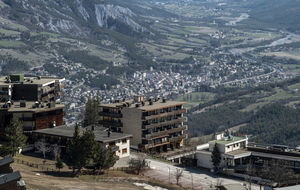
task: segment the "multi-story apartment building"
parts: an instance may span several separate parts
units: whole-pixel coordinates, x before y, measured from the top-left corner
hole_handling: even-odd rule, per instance
[[[12,75],[5,77],[0,77],[0,133],[4,132],[4,129],[9,123],[12,117],[18,117],[23,123],[24,132],[56,126],[63,125],[64,123],[64,105],[60,104],[62,97],[65,79],[60,79],[48,77],[25,77],[21,74],[16,75]]]
[[[124,133],[132,134],[133,138],[131,143],[133,147],[137,148],[144,151],[155,152],[167,151],[169,149],[178,148],[184,144],[184,141],[187,137],[187,127],[185,123],[188,119],[182,114],[186,113],[186,109],[182,107],[186,102],[169,101],[162,99],[150,99],[145,101],[143,96],[137,96],[132,100],[125,101],[125,100],[110,104],[100,104],[100,119],[99,123],[105,127],[109,127],[112,131]]]
[[[63,92],[62,90],[65,85],[64,83],[65,79],[60,79],[48,77],[25,77],[21,74],[17,75],[12,75],[5,77],[0,77],[0,102],[13,101],[19,101],[23,100],[28,101],[37,101],[44,102],[57,101],[61,100],[61,96]]]

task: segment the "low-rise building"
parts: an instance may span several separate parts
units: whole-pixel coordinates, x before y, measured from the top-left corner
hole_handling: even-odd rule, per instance
[[[5,157],[7,158],[0,159],[0,189],[3,190],[24,190],[26,189],[25,184],[23,180],[21,180],[21,175],[19,171],[13,172],[13,170],[10,165],[10,163],[11,165],[14,161],[12,157]]]
[[[156,152],[166,151],[169,149],[173,149],[178,148],[184,145],[184,142],[187,138],[187,127],[185,123],[188,119],[182,114],[186,113],[186,109],[182,107],[186,102],[169,101],[165,99],[153,99],[145,100],[144,96],[135,96],[133,100],[126,100],[120,101],[110,104],[100,104],[100,119],[99,124],[116,132],[132,134],[133,136],[132,143],[132,147],[145,151]]]
[[[120,158],[126,157],[130,155],[130,140],[132,137],[132,135],[123,133],[118,133],[107,131],[107,129],[99,127],[88,127],[88,129],[80,128],[80,132],[81,134],[86,130],[92,130],[95,136],[95,140],[102,144],[105,149],[109,147],[114,151],[116,156]],[[74,130],[75,130],[75,126],[71,126],[63,125],[64,126],[60,126],[53,128],[49,128],[37,130],[33,131],[34,138],[35,140],[40,139],[45,139],[47,143],[53,144],[57,144],[63,147],[67,146],[69,140],[73,138]]]
[[[221,155],[221,160],[220,167],[223,168],[229,167],[233,167],[237,165],[242,165],[243,163],[247,163],[250,155],[251,155],[251,152],[247,151],[246,149],[248,142],[248,138],[246,137],[238,137],[232,136],[228,134],[221,133],[221,134],[216,135],[216,140],[208,142],[210,148],[202,150],[198,150],[196,154],[197,160],[197,166],[200,167],[211,169],[213,169],[213,164],[211,160],[212,153],[215,146],[216,145]]]
[[[23,124],[23,128],[24,132],[30,132],[34,130],[41,129],[58,126],[60,125],[64,125],[65,105],[63,104],[57,104],[53,102],[49,103],[32,102],[24,101],[20,101],[18,102],[0,103],[0,132],[3,132],[5,127],[9,125],[11,118],[15,117],[21,120]]]

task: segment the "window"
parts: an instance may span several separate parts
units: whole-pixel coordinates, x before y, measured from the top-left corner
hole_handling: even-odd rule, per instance
[[[122,139],[122,143],[124,144],[127,143],[127,139]]]
[[[115,142],[111,142],[110,141],[109,146],[115,146]]]
[[[126,154],[127,152],[127,148],[123,148],[125,149],[122,149],[122,154]]]

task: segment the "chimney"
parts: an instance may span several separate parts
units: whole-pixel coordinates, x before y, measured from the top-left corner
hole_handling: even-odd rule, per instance
[[[95,130],[95,126],[93,124],[91,127],[92,132],[93,131]]]
[[[144,98],[146,98],[142,95],[138,95],[134,96],[134,102],[137,103],[144,101]]]
[[[166,103],[167,100],[164,98],[162,102],[165,103]]]
[[[107,137],[110,137],[111,133],[110,129],[108,129],[107,133]]]

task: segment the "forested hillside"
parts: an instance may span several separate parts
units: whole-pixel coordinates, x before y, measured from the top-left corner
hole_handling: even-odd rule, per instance
[[[300,92],[300,77],[296,77],[296,78],[281,82],[258,86],[253,88],[234,90],[234,92],[228,92],[228,90],[222,89],[223,93],[218,92],[220,95],[213,100],[200,105],[189,110],[188,118],[189,117],[188,123],[191,136],[196,136],[212,134],[219,131],[223,131],[226,129],[233,128],[236,133],[243,135],[250,135],[250,140],[265,143],[287,144],[295,146],[300,144]]]

